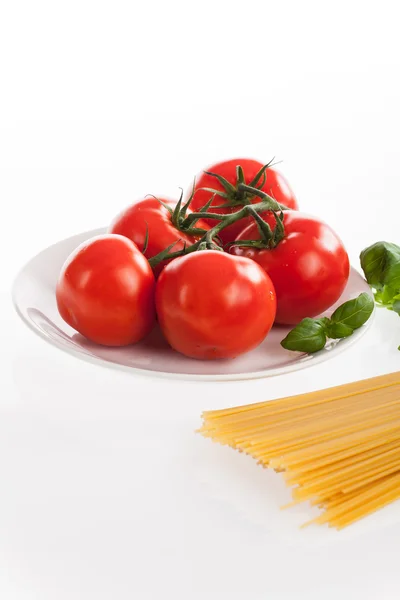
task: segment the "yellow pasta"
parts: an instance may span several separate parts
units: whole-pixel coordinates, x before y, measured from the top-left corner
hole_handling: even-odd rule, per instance
[[[202,413],[203,425],[199,431],[204,436],[252,456],[263,466],[272,468],[281,473],[288,485],[292,487],[293,504],[306,501],[321,509],[321,514],[308,523],[324,524],[341,529],[400,498],[400,372],[319,391],[250,405]]]

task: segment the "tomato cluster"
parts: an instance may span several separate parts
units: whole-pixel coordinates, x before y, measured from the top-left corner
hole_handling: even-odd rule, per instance
[[[297,201],[286,180],[270,165],[247,159],[237,159],[215,164],[198,177],[190,195],[176,202],[165,198],[146,197],[129,207],[116,217],[107,234],[90,239],[75,250],[63,266],[56,288],[57,305],[62,318],[77,331],[96,343],[112,346],[130,345],[144,338],[157,323],[172,348],[187,356],[198,359],[233,358],[259,345],[267,335],[273,324],[296,324],[304,318],[319,315],[337,301],[344,289],[349,275],[349,259],[341,241],[331,228],[318,219],[299,212]]]

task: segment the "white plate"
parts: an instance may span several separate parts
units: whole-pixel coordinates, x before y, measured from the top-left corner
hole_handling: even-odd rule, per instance
[[[64,240],[46,249],[32,259],[22,270],[14,282],[13,297],[16,309],[23,320],[33,331],[52,344],[84,360],[100,362],[104,366],[126,369],[130,371],[173,378],[219,380],[252,379],[281,374],[303,368],[326,360],[353,344],[364,334],[372,319],[349,338],[338,341],[330,341],[324,350],[311,355],[287,351],[280,346],[280,342],[290,329],[285,327],[274,327],[266,339],[258,348],[234,360],[200,361],[188,358],[172,350],[168,345],[157,328],[143,341],[133,346],[118,348],[110,348],[97,345],[85,339],[65,323],[58,313],[55,298],[55,287],[59,272],[66,258],[80,243],[97,234],[104,233],[102,229],[86,232]],[[337,305],[365,291],[371,293],[368,285],[358,272],[352,268],[347,286]]]

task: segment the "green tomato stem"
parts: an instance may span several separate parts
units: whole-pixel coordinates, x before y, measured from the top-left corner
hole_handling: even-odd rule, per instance
[[[282,210],[288,208],[276,202],[272,197],[254,188],[246,185],[245,188],[253,194],[262,198],[261,202],[244,206],[239,210],[230,214],[220,214],[204,212],[200,212],[192,213],[187,216],[183,224],[187,226],[200,219],[211,219],[220,221],[216,225],[204,234],[201,239],[191,246],[175,252],[169,252],[170,248],[163,251],[148,260],[152,268],[164,260],[178,257],[199,250],[207,249],[222,250],[213,240],[222,230],[236,222],[248,216],[253,216],[262,212]],[[279,222],[279,227],[280,231],[279,240],[284,236],[283,222]],[[245,184],[239,184],[240,187]],[[279,218],[276,216],[278,222]]]

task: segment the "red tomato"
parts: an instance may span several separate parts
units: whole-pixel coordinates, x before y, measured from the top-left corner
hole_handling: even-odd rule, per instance
[[[315,317],[327,309],[339,299],[347,283],[350,268],[348,255],[340,239],[330,227],[316,218],[296,211],[284,211],[285,238],[273,249],[258,249],[236,246],[231,247],[230,252],[234,255],[253,259],[268,273],[275,287],[277,298],[277,308],[276,323],[294,325],[306,317]],[[254,222],[238,235],[238,240],[260,239],[260,234],[257,226]],[[273,228],[274,220],[272,215],[263,215],[264,220]]]
[[[246,183],[250,184],[253,179],[264,165],[256,160],[237,158],[212,165],[206,170],[224,177],[229,183],[236,187],[237,183],[236,166],[240,165],[243,169]],[[278,202],[292,209],[298,210],[298,204],[296,198],[287,181],[279,172],[272,168],[265,170],[266,180],[261,190],[271,196]],[[224,192],[222,184],[214,177],[203,172],[196,179],[195,188],[196,192],[191,203],[192,211],[199,211],[210,199],[213,194],[200,188],[209,188]],[[251,221],[251,217],[247,217],[225,228],[219,235],[224,244],[234,240],[237,236]],[[230,214],[242,208],[243,204],[221,209],[215,209],[211,207],[222,205],[228,201],[224,198],[216,196],[213,201],[209,210],[218,214]],[[254,196],[248,199],[253,203],[261,202],[260,198]],[[208,221],[211,226],[215,225],[218,221],[209,219]],[[230,199],[235,202],[237,194],[233,193]]]
[[[56,294],[58,309],[62,317],[70,326],[89,339],[97,343],[109,346],[122,346],[138,342],[151,330],[155,321],[154,295],[155,291],[155,278],[148,262],[132,241],[117,235],[101,235],[84,242],[70,255],[62,268],[57,285]]]
[[[148,245],[144,254],[147,258],[151,258],[175,242],[177,242],[171,250],[173,252],[183,249],[184,245],[190,246],[202,236],[190,235],[178,229],[172,222],[170,213],[156,198],[148,198],[137,202],[126,209],[116,218],[109,229],[110,233],[123,235],[133,241],[142,252],[145,243],[146,229],[148,227]],[[163,261],[154,268],[154,272],[157,278],[167,261]],[[207,230],[211,228],[205,222],[198,221],[195,227]],[[173,209],[177,203],[164,198],[160,199]]]
[[[192,253],[175,259],[166,266],[159,278],[156,289],[156,305],[159,323],[166,339],[175,350],[189,357],[200,359],[232,358],[246,352],[259,345],[268,333],[274,321],[276,307],[275,292],[270,279],[256,263],[245,258],[235,257],[221,251],[207,250]]]

